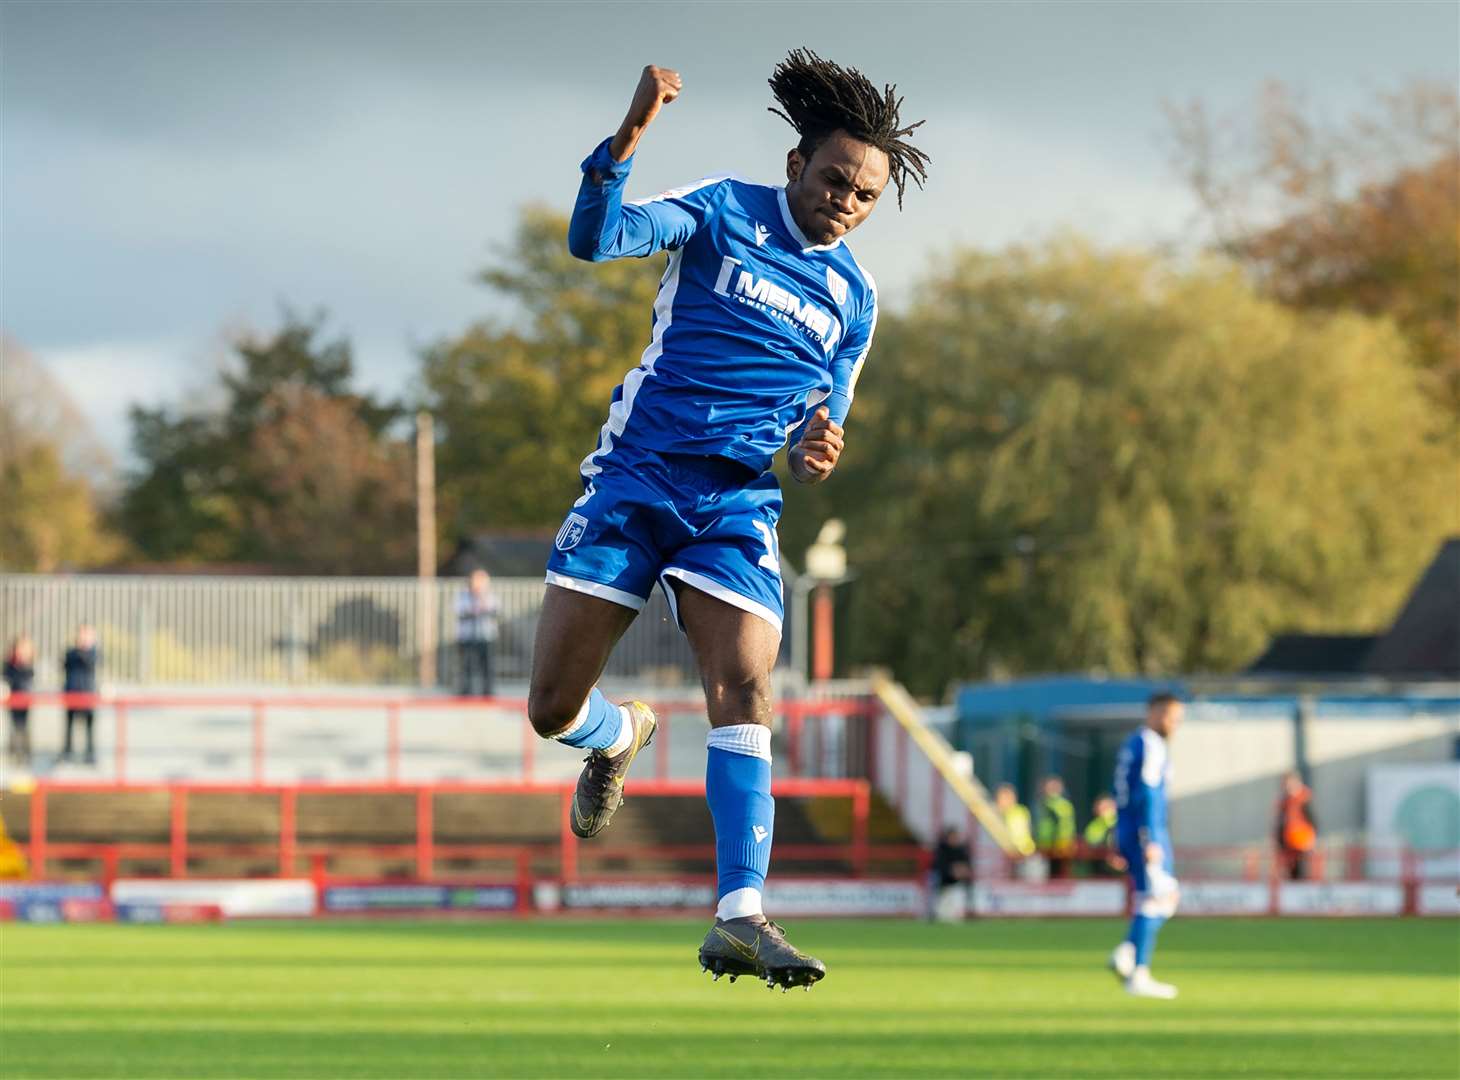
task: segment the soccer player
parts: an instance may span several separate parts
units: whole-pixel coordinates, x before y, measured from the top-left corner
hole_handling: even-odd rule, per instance
[[[1184,706],[1172,693],[1157,693],[1148,700],[1144,725],[1125,740],[1118,754],[1115,775],[1117,810],[1117,845],[1133,882],[1135,911],[1126,939],[1114,949],[1108,966],[1124,981],[1126,991],[1134,996],[1169,999],[1177,996],[1176,987],[1154,980],[1149,970],[1157,934],[1162,924],[1174,914],[1179,900],[1178,882],[1173,875],[1173,857],[1166,810],[1166,786],[1168,775],[1168,742],[1182,721]]]
[[[571,828],[585,839],[601,833],[620,804],[628,767],[654,735],[656,718],[640,701],[614,706],[595,686],[615,645],[658,582],[698,658],[710,720],[705,788],[716,835],[719,906],[698,956],[713,974],[751,975],[784,989],[823,978],[823,963],[794,948],[761,908],[775,819],[771,783],[772,670],[779,650],[783,605],[776,529],[783,502],[771,459],[784,446],[793,479],[816,484],[831,476],[843,449],[843,425],[871,342],[877,311],[876,287],[843,240],[868,218],[891,181],[900,199],[907,180],[923,183],[928,158],[907,142],[893,86],[879,90],[861,74],[799,49],[776,67],[769,81],[781,115],[796,129],[800,142],[787,154],[785,186],[765,186],[730,177],[706,179],[638,202],[622,201],[633,157],[647,129],[683,89],[678,72],[653,66],[644,69],[621,127],[588,155],[569,231],[571,253],[590,262],[667,252],[647,349],[614,394],[597,446],[581,464],[583,488],[556,537],[534,651],[528,715],[540,736],[589,750],[571,807]]]

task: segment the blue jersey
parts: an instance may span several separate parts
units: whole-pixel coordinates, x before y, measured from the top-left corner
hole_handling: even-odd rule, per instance
[[[1167,786],[1169,764],[1166,740],[1150,727],[1143,726],[1124,741],[1117,756],[1114,785],[1118,811],[1117,834],[1119,846],[1127,851],[1140,851],[1147,843],[1156,842],[1169,849],[1170,845],[1167,814]]]
[[[582,164],[584,176],[568,233],[572,254],[593,261],[668,252],[668,261],[654,306],[650,342],[638,365],[615,391],[597,449],[583,462],[583,478],[590,484],[616,445],[666,453],[728,457],[764,474],[777,451],[796,438],[807,417],[824,403],[837,423],[845,421],[874,330],[877,311],[876,286],[842,241],[816,246],[805,237],[790,215],[784,189],[726,177],[708,179],[642,201],[623,203],[622,196],[632,162],[614,162],[604,141]]]

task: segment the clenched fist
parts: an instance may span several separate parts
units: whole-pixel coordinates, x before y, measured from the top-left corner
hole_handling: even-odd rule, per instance
[[[844,447],[843,438],[844,428],[830,419],[829,410],[824,406],[816,410],[796,446],[792,447],[788,456],[788,464],[793,478],[801,483],[817,483],[830,476]]]
[[[673,101],[681,92],[683,83],[678,71],[649,64],[644,68],[623,122],[610,147],[610,151],[615,160],[622,161],[631,156],[644,129],[652,122],[664,105]]]

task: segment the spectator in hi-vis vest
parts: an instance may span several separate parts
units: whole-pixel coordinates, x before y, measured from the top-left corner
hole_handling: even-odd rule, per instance
[[[1088,861],[1090,873],[1094,876],[1103,877],[1117,876],[1125,871],[1126,863],[1119,853],[1116,842],[1116,826],[1118,819],[1117,805],[1113,796],[1103,792],[1093,803],[1093,815],[1084,832],[1085,857]]]
[[[1076,820],[1074,806],[1064,795],[1064,784],[1060,777],[1052,775],[1046,778],[1042,786],[1042,797],[1037,809],[1036,832],[1037,849],[1045,856],[1049,866],[1049,877],[1058,879],[1069,876],[1072,860],[1076,851]]]
[[[1029,810],[1019,802],[1015,788],[1009,782],[998,785],[995,794],[995,806],[1019,856],[1032,855],[1036,850],[1031,828],[1031,816]]]

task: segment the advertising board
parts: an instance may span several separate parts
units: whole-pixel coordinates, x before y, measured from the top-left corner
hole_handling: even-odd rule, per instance
[[[314,883],[304,879],[211,880],[119,879],[112,884],[111,899],[115,905],[216,905],[226,917],[306,917],[315,914],[316,894]]]
[[[510,911],[517,907],[518,891],[514,885],[485,884],[381,883],[328,886],[321,891],[320,910],[332,913],[475,911],[479,912]]]
[[[1011,881],[996,881],[977,884],[973,890],[973,912],[980,916],[1120,916],[1127,911],[1127,892],[1124,884],[1117,881],[1078,881],[1035,883]]]
[[[1277,914],[1307,916],[1384,916],[1402,914],[1404,907],[1404,888],[1398,882],[1284,882],[1279,885]]]
[[[1184,881],[1180,885],[1179,914],[1185,916],[1260,916],[1270,914],[1271,892],[1269,884],[1258,882]]]
[[[922,886],[916,882],[891,880],[795,879],[785,878],[768,882],[764,897],[765,909],[779,916],[900,916],[925,914],[927,900]],[[665,881],[579,881],[562,883],[539,883],[534,892],[534,906],[543,911],[627,910],[712,912],[715,905],[715,887],[709,883]]]
[[[1424,883],[1417,886],[1415,898],[1415,913],[1424,916],[1460,916],[1460,883],[1449,882],[1445,883]]]

